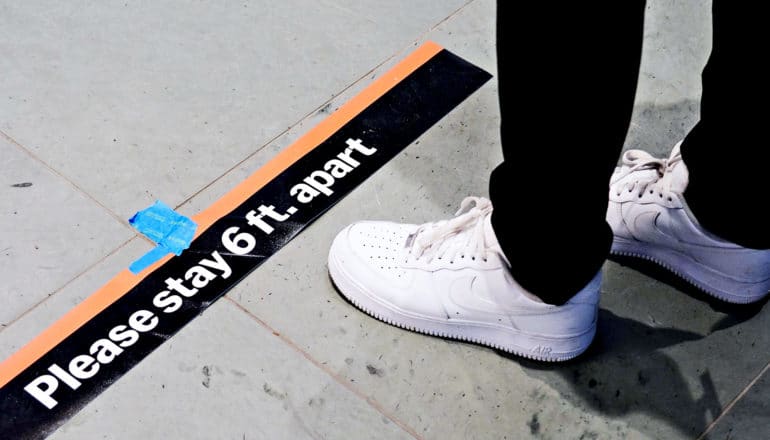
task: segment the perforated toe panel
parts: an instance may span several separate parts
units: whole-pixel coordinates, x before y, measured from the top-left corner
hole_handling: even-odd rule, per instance
[[[417,229],[417,225],[407,225],[388,222],[360,222],[351,227],[349,235],[350,246],[360,259],[383,276],[401,279],[406,276],[406,272],[402,268],[406,255],[406,250],[405,246],[409,235]]]

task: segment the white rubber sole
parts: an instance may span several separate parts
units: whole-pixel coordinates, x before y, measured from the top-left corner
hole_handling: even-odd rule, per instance
[[[338,289],[352,304],[367,314],[388,324],[404,329],[433,336],[468,342],[485,346],[500,350],[533,360],[551,362],[560,362],[575,358],[584,352],[590,345],[596,333],[596,316],[590,328],[579,334],[555,337],[542,335],[527,334],[512,328],[481,322],[454,320],[450,322],[446,320],[439,320],[402,310],[377,298],[345,271],[344,267],[335,256],[334,244],[330,253],[328,267],[331,278]]]
[[[615,237],[610,254],[644,259],[654,262],[708,294],[721,300],[732,303],[745,304],[758,301],[765,297],[770,290],[770,279],[760,280],[753,282],[738,281],[728,275],[706,266],[685,254],[666,248],[638,241]]]

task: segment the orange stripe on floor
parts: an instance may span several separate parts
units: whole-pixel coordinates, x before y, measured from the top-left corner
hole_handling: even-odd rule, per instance
[[[322,143],[379,98],[443,49],[434,42],[426,42],[361,92],[250,176],[203,211],[192,217],[198,225],[196,238],[216,221],[235,209],[261,188],[306,154]],[[146,277],[171,259],[171,254],[147,268],[138,276],[125,269],[98,290],[71,310],[27,344],[0,364],[0,388],[5,385],[90,320],[127,293]]]

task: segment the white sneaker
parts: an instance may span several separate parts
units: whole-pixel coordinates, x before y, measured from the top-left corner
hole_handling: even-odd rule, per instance
[[[568,302],[561,306],[547,305],[520,287],[510,275],[507,261],[500,248],[490,223],[492,207],[489,199],[470,197],[463,200],[460,210],[453,219],[421,225],[401,224],[387,222],[361,222],[348,226],[336,236],[329,253],[329,272],[336,286],[354,305],[373,317],[399,327],[431,335],[477,343],[533,359],[545,361],[561,361],[576,357],[589,346],[595,334],[601,278],[601,272]]]
[[[657,159],[642,150],[629,150],[624,153],[622,166],[617,168],[611,179],[607,220],[614,233],[612,254],[637,257],[650,260],[668,269],[707,293],[722,300],[734,303],[749,303],[763,298],[770,290],[770,250],[760,250],[745,248],[717,237],[702,228],[687,207],[683,195],[688,182],[688,171],[682,160],[679,142],[673,149],[668,159]]]

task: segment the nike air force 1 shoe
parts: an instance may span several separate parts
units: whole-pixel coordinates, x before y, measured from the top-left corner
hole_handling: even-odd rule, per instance
[[[658,159],[641,150],[629,150],[624,153],[621,166],[616,169],[611,179],[607,220],[615,235],[611,252],[616,255],[630,256],[651,260],[676,274],[712,296],[731,303],[749,303],[762,299],[770,289],[770,250],[760,250],[745,248],[717,237],[702,228],[687,207],[683,195],[688,182],[688,173],[680,152],[681,141],[675,146],[668,159]]]
[[[540,361],[562,361],[574,358],[586,350],[595,335],[601,278],[601,272],[569,301],[561,306],[546,304],[517,284],[510,274],[508,262],[499,245],[491,225],[492,202],[483,198],[468,197],[463,202],[460,210],[453,219],[419,225],[384,222],[360,222],[352,224],[339,233],[330,248],[328,264],[331,278],[341,293],[358,308],[381,321],[412,331],[484,345]]]

